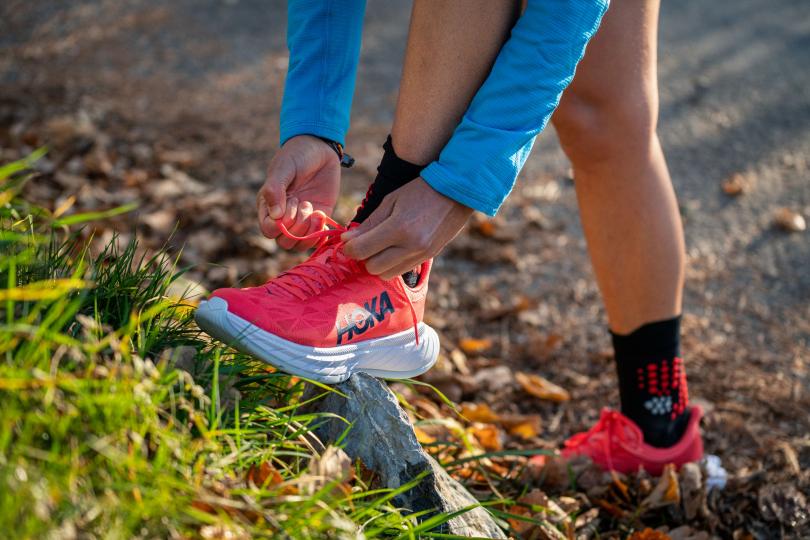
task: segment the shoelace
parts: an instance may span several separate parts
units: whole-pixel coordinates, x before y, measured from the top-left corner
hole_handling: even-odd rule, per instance
[[[337,241],[344,232],[348,231],[350,227],[345,227],[326,216],[324,229],[302,236],[295,235],[289,231],[280,219],[276,220],[276,225],[285,237],[295,241],[306,241],[316,239],[320,239],[316,246],[316,251],[310,259],[283,273],[266,284],[269,292],[272,287],[277,287],[303,300],[309,295],[317,294],[326,288],[336,284],[355,273],[365,271],[358,262],[343,255],[340,249],[342,243]],[[419,344],[418,319],[413,303],[401,283],[402,292],[407,301],[411,314],[414,327],[415,339],[417,346]],[[333,251],[322,260],[318,258],[314,254],[323,249],[329,249]],[[337,260],[338,264],[327,264],[333,260]]]
[[[610,410],[603,410],[599,421],[588,431],[574,435],[565,443],[566,448],[575,449],[588,444],[594,436],[600,433],[604,433],[602,440],[602,449],[605,454],[609,469],[614,470],[612,458],[611,445],[614,440],[622,447],[626,448],[631,439],[628,435],[628,431],[632,432],[632,428],[636,426],[618,411]]]
[[[340,256],[335,239],[348,230],[330,218],[326,217],[325,229],[302,236],[298,236],[290,232],[280,220],[276,221],[277,226],[284,236],[295,241],[309,241],[315,239],[320,239],[315,245],[317,250],[310,259],[289,270],[284,272],[267,283],[268,291],[272,292],[272,288],[277,288],[302,300],[332,285],[336,284],[347,277],[352,273],[359,271],[359,264],[355,261],[342,256],[339,264],[328,264]],[[319,250],[328,249],[332,252],[322,258],[316,256]]]

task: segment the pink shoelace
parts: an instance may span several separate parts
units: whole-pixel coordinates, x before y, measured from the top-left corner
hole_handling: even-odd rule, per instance
[[[319,239],[315,252],[308,260],[270,280],[265,286],[270,293],[276,288],[303,300],[324,290],[359,272],[366,272],[361,263],[344,255],[340,249],[343,243],[339,241],[341,235],[352,227],[345,227],[326,216],[324,229],[302,236],[295,235],[289,231],[280,219],[275,222],[284,236],[295,241],[304,241]],[[419,345],[418,320],[414,305],[401,284],[402,292],[410,308],[414,329],[416,344]],[[330,250],[323,258],[315,256],[322,250]]]
[[[593,444],[593,437],[598,434],[603,434],[602,441],[602,450],[605,454],[607,463],[610,470],[614,469],[611,450],[611,444],[615,440],[619,446],[626,448],[632,442],[632,438],[627,434],[635,429],[635,424],[619,412],[614,410],[604,409],[599,420],[591,429],[586,432],[576,434],[565,442],[565,448],[575,450],[580,447]]]
[[[266,284],[269,292],[276,290],[285,292],[302,300],[314,295],[327,288],[338,283],[350,275],[361,270],[360,263],[344,256],[337,248],[340,243],[336,240],[348,229],[327,217],[326,222],[327,228],[302,236],[298,236],[291,233],[279,219],[276,223],[283,235],[292,240],[299,241],[320,240],[316,244],[316,251],[310,259],[289,270],[284,272]],[[314,256],[321,250],[330,250],[324,257]]]

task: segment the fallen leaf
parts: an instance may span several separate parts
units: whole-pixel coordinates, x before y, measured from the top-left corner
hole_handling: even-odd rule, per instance
[[[525,392],[540,399],[556,402],[564,402],[570,400],[570,395],[567,390],[557,385],[538,375],[521,372],[516,372],[515,377],[518,383]]]
[[[782,229],[789,232],[801,232],[806,230],[806,222],[804,217],[791,209],[784,207],[777,210],[774,216],[774,221],[777,226]]]
[[[500,431],[496,425],[477,423],[469,429],[469,431],[486,451],[499,451],[503,448]]]
[[[513,530],[525,538],[556,538],[553,533],[547,531],[534,521],[545,521],[546,517],[545,513],[548,509],[550,500],[546,494],[540,489],[533,489],[518,499],[517,504],[509,508],[509,513],[518,516],[529,518],[533,520],[532,522],[521,520],[517,518],[509,518],[509,522]],[[549,527],[558,533],[553,527]]]
[[[71,195],[62,202],[59,205],[53,212],[53,218],[58,218],[68,211],[76,202],[76,197],[73,195]]]
[[[798,456],[796,450],[786,441],[781,441],[777,443],[777,447],[783,454],[785,461],[792,474],[797,475],[801,474],[801,468]]]
[[[524,504],[544,507],[544,508],[548,506],[549,498],[542,490],[536,488],[531,490],[527,493],[518,499],[518,502]]]
[[[591,524],[598,518],[599,512],[599,508],[592,508],[587,511],[578,515],[576,518],[574,526],[575,530],[578,530]]]
[[[461,350],[457,349],[453,349],[450,353],[449,357],[451,361],[455,367],[457,371],[463,375],[470,375],[471,373],[470,369],[467,363],[467,359],[465,354]]]
[[[246,474],[246,480],[253,485],[257,487],[266,487],[275,486],[282,483],[283,479],[279,471],[267,462],[264,461],[258,465],[251,465]]]
[[[430,444],[435,443],[437,439],[419,427],[414,426],[414,431],[417,439],[420,444]]]
[[[681,499],[679,484],[674,465],[668,464],[664,469],[658,483],[651,493],[643,500],[640,506],[646,509],[653,509],[671,505],[679,504]]]
[[[627,540],[671,540],[671,537],[667,534],[663,532],[649,528],[647,528],[640,531],[636,531],[629,536]]]
[[[626,511],[619,506],[606,500],[602,499],[594,499],[594,502],[600,507],[615,517],[622,519],[626,515]]]
[[[480,234],[486,237],[490,237],[494,236],[496,229],[495,223],[491,220],[487,220],[481,222],[474,226],[474,229]]]
[[[473,403],[463,403],[461,406],[461,415],[472,422],[496,423],[501,421],[501,417],[494,412],[486,403],[479,404]]]
[[[737,172],[732,174],[722,182],[721,187],[725,194],[731,196],[738,196],[747,191],[747,185],[744,177],[741,173]]]
[[[463,403],[460,407],[461,415],[466,419],[472,422],[478,422],[492,424],[497,424],[503,426],[509,434],[518,436],[527,439],[535,437],[541,432],[542,421],[540,415],[521,415],[517,414],[503,415],[496,414],[486,403]]]
[[[313,482],[310,483],[315,492],[325,484],[336,480],[341,483],[349,482],[354,477],[354,471],[351,458],[340,448],[333,446],[328,446],[321,455],[312,457],[309,464],[309,473],[314,476]]]
[[[545,341],[544,345],[547,352],[553,351],[557,349],[562,345],[563,339],[562,335],[552,333],[548,335]]]
[[[611,472],[612,480],[612,484],[621,494],[625,500],[630,500],[629,489],[627,485],[620,476],[612,471]]]
[[[415,433],[420,443],[425,444],[429,444],[436,441],[446,441],[452,439],[454,435],[449,427],[440,423],[429,423],[415,427]]]
[[[540,418],[538,415],[535,419],[529,419],[507,427],[507,431],[511,435],[517,436],[524,439],[531,439],[538,436],[540,432]]]
[[[532,522],[522,520],[516,517],[509,517],[508,521],[511,529],[522,537],[526,537],[528,532],[535,526]],[[531,513],[530,509],[522,505],[514,505],[508,508],[508,513],[514,516],[518,516],[527,518],[531,518]]]
[[[216,508],[212,505],[204,501],[198,500],[192,500],[191,506],[197,510],[207,513],[212,514],[216,514]]]
[[[424,418],[443,419],[445,415],[441,411],[439,407],[432,401],[426,398],[419,396],[410,399],[409,404],[416,408]]]
[[[489,349],[493,345],[492,339],[488,338],[479,339],[475,338],[465,338],[460,341],[459,346],[461,350],[468,354],[479,354]]]
[[[510,476],[511,468],[503,464],[493,460],[489,460],[489,462],[487,465],[488,470],[492,472],[497,476],[504,479]]]

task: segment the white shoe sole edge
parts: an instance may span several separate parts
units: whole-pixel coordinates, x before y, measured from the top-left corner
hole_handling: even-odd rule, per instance
[[[213,337],[287,373],[329,384],[343,382],[356,372],[363,372],[376,377],[394,379],[415,377],[427,371],[435,364],[439,350],[439,338],[435,331],[425,323],[418,323],[417,330],[419,338],[417,345],[414,330],[410,329],[384,337],[333,347],[315,347],[294,343],[273,334],[228,311],[227,300],[216,297],[201,302],[195,313],[195,319],[199,327]]]

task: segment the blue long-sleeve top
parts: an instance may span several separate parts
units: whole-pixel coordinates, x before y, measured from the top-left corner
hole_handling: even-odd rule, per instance
[[[609,0],[530,0],[499,54],[486,80],[480,88],[438,159],[422,170],[421,176],[437,191],[467,206],[493,216],[511,190],[537,136],[546,125],[564,90],[573,78],[575,70],[608,5]],[[296,135],[313,134],[343,143],[347,130],[360,50],[365,0],[289,0],[287,41],[290,56],[281,114],[281,143]]]

